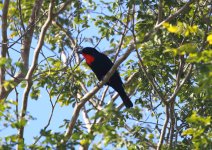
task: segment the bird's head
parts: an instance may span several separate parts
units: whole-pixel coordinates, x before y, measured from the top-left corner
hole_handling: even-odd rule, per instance
[[[91,65],[91,64],[95,59],[95,58],[98,54],[99,53],[95,48],[89,47],[85,47],[87,48],[84,48],[80,51],[76,52],[79,54],[82,54],[83,55],[85,59],[87,64],[90,65]]]
[[[94,55],[98,53],[100,53],[94,48],[90,47],[86,47],[84,48],[80,51],[76,52],[80,54],[85,54]]]

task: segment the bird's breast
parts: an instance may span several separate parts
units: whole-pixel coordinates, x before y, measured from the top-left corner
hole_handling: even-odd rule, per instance
[[[87,64],[90,65],[91,65],[94,60],[95,60],[94,56],[87,54],[83,54],[83,55],[85,59]]]

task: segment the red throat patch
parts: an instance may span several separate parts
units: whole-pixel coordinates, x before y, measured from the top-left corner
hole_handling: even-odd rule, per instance
[[[95,59],[92,55],[86,54],[83,53],[82,55],[84,56],[87,64],[90,65],[91,65],[91,64],[94,60]]]

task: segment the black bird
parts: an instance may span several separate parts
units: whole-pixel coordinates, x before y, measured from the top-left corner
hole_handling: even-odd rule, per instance
[[[107,72],[112,68],[113,64],[111,60],[104,54],[99,52],[94,48],[89,47],[85,47],[87,48],[84,48],[80,51],[78,53],[83,55],[85,59],[88,66],[90,67],[97,77],[99,81],[103,79]],[[133,107],[133,103],[130,100],[125,91],[123,87],[123,83],[117,70],[116,70],[114,74],[111,76],[109,80],[106,84],[110,86],[116,91],[118,92],[123,101],[124,105],[128,108]]]

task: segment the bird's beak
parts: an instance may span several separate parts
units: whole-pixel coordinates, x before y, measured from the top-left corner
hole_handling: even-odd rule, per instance
[[[81,54],[82,54],[82,50],[81,50],[76,53]]]

